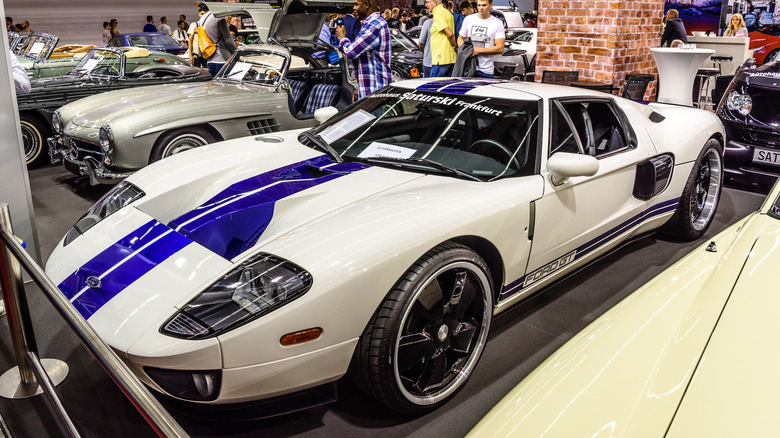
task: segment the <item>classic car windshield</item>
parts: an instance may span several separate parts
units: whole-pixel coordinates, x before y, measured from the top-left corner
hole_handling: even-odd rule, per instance
[[[178,42],[168,35],[157,35],[152,34],[148,35],[127,36],[129,45],[142,47],[151,46],[176,46],[180,45]]]
[[[397,32],[392,32],[391,35],[392,40],[391,42],[392,52],[401,51],[406,51],[410,50],[415,51],[419,51],[418,45],[414,43],[415,42],[399,31]]]
[[[16,47],[16,54],[32,59],[44,59],[57,42],[57,40],[43,35],[30,34],[22,36]]]
[[[243,51],[235,54],[231,59],[219,73],[216,79],[247,82],[268,85],[277,85],[281,79],[284,66],[287,61],[287,57],[275,52],[258,51]]]
[[[87,74],[101,76],[120,76],[121,72],[121,54],[111,50],[104,50],[96,49],[89,52],[81,60],[74,69],[68,74],[82,75]]]
[[[534,173],[537,153],[537,134],[539,123],[538,101],[510,100],[488,97],[445,94],[437,92],[388,87],[361,100],[342,113],[312,131],[318,140],[326,143],[345,160],[363,160],[382,165],[402,166],[415,170],[466,174],[474,179],[491,180],[508,176],[528,175]]]
[[[533,38],[532,32],[528,31],[506,31],[506,41],[523,42],[530,42]]]

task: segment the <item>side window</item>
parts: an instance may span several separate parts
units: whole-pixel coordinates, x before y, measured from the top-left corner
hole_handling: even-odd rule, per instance
[[[626,148],[627,144],[627,137],[611,103],[603,101],[593,102],[574,102],[562,104],[573,124],[579,137],[584,153],[598,158]]]
[[[566,115],[561,111],[561,107],[556,103],[552,101],[550,144],[550,155],[557,152],[582,153],[579,143],[577,135],[570,124]]]

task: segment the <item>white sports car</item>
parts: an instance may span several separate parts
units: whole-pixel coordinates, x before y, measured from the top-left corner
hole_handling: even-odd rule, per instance
[[[104,197],[78,221],[49,258],[45,271],[80,312],[147,385],[179,399],[205,403],[231,403],[270,398],[333,382],[350,370],[362,388],[399,412],[422,413],[447,401],[463,386],[482,354],[493,316],[632,237],[662,227],[670,234],[685,239],[700,237],[712,221],[721,189],[724,135],[719,120],[710,112],[663,104],[644,105],[601,93],[570,87],[493,80],[423,79],[398,82],[348,107],[311,131],[299,130],[236,139],[167,158],[131,176]]]

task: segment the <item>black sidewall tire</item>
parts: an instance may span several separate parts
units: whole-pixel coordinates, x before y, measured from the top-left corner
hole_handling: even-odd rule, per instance
[[[149,164],[160,160],[166,157],[166,151],[170,143],[180,136],[190,134],[203,138],[207,142],[204,144],[209,144],[217,141],[217,139],[210,131],[198,126],[194,126],[192,127],[182,128],[168,131],[161,135],[155,143],[150,155]]]
[[[48,136],[48,130],[45,125],[37,117],[22,113],[20,115],[20,126],[22,134],[22,140],[24,144],[25,159],[28,168],[33,168],[43,164],[46,153],[44,153],[45,149],[46,140]],[[27,148],[34,148],[28,156]],[[27,142],[32,140],[32,144]]]
[[[695,240],[703,236],[713,221],[720,200],[724,177],[723,162],[723,147],[716,139],[710,138],[702,149],[687,180],[679,202],[674,214],[664,225],[661,229],[662,234],[676,240],[684,240],[688,241]],[[711,150],[715,150],[720,158],[720,167],[719,184],[717,188],[715,204],[711,215],[707,223],[699,229],[695,228],[691,221],[691,210],[690,201],[695,187],[697,174],[701,166],[701,161]]]
[[[492,320],[494,287],[488,266],[480,256],[467,247],[453,243],[444,243],[429,251],[407,270],[388,294],[370,320],[359,341],[350,368],[351,377],[358,387],[394,411],[406,414],[418,415],[434,410],[454,397],[466,383],[483,352]],[[481,344],[475,346],[468,361],[471,367],[463,380],[459,380],[456,387],[443,399],[431,404],[422,405],[413,403],[405,397],[396,380],[394,357],[398,336],[408,308],[413,304],[419,290],[438,270],[459,260],[469,262],[483,272],[487,286],[486,294],[488,307],[480,336],[484,334],[484,338]]]

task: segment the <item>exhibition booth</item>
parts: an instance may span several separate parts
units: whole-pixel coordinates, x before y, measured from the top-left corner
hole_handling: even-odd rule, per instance
[[[502,15],[529,13],[539,27],[508,29],[504,52],[492,54],[496,77],[424,77],[424,47],[398,29],[388,30],[390,84],[358,100],[360,70],[333,36],[354,4],[347,0],[296,0],[241,2],[141,2],[155,13],[211,17],[232,34],[236,48],[216,73],[192,64],[188,55],[144,45],[108,47],[87,40],[72,53],[54,49],[77,42],[55,34],[73,31],[68,13],[87,20],[117,14],[126,23],[139,13],[103,3],[83,12],[76,1],[59,16],[34,10],[28,2],[0,0],[0,12],[32,22],[36,31],[7,32],[9,49],[0,54],[0,94],[5,95],[0,140],[0,283],[5,313],[0,323],[0,436],[423,436],[514,436],[521,430],[596,433],[609,425],[629,437],[650,414],[685,437],[687,408],[712,372],[700,359],[718,339],[718,315],[730,316],[728,284],[739,284],[741,268],[720,268],[738,257],[762,273],[747,238],[773,258],[772,237],[780,217],[780,188],[770,190],[780,170],[780,70],[767,39],[780,25],[774,2],[641,0],[611,3],[601,11],[584,4],[565,8],[546,0],[501,6]],[[662,16],[670,9],[678,10],[688,38],[661,48]],[[18,57],[30,80],[31,93],[17,94],[10,56]],[[736,13],[745,20],[748,37],[725,36],[726,25]],[[582,414],[612,396],[609,413]],[[411,7],[388,0],[379,6]],[[764,275],[750,278],[760,290]],[[620,417],[628,405],[638,414]]]

